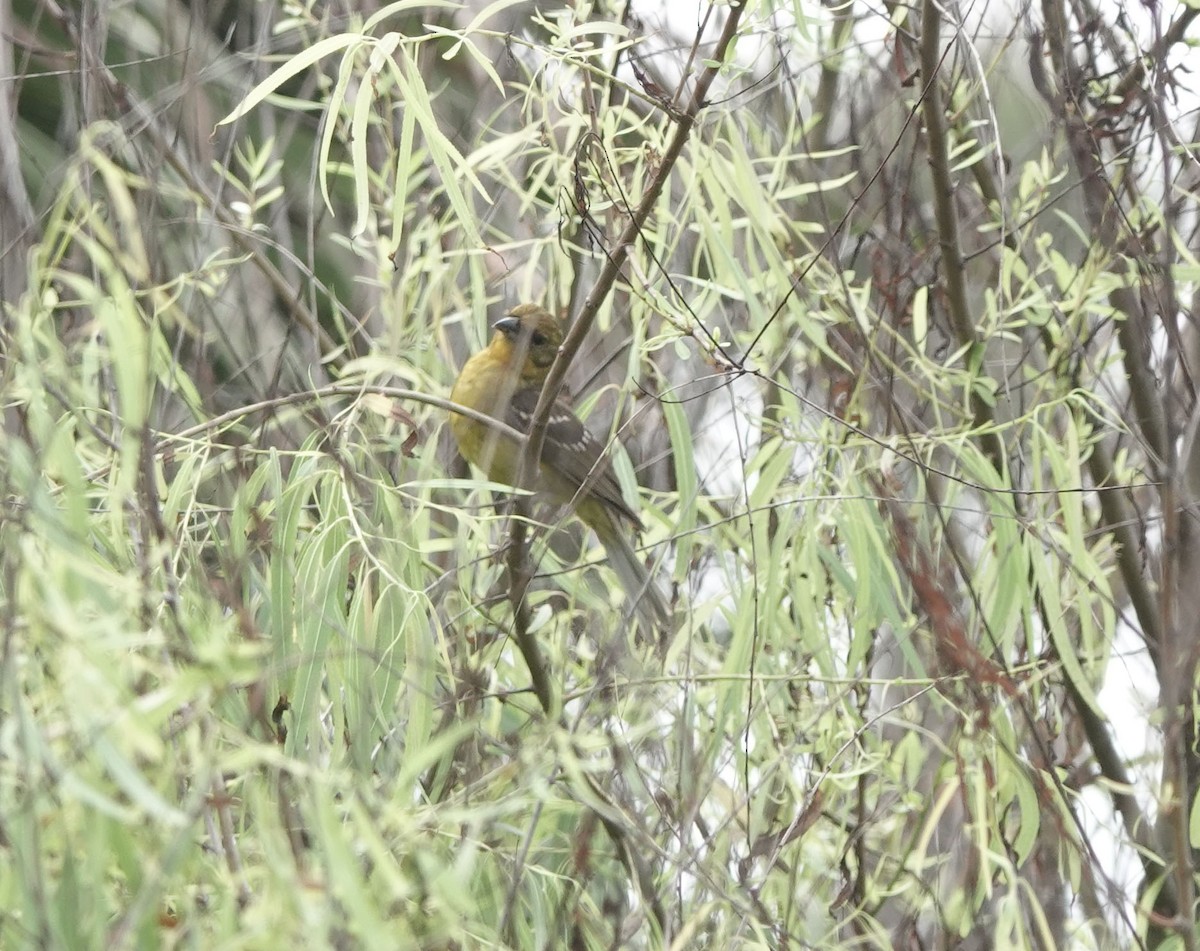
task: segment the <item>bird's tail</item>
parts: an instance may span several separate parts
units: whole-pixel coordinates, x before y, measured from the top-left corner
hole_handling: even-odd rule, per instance
[[[658,643],[669,635],[670,611],[665,598],[633,546],[629,534],[614,525],[611,533],[605,532],[601,540],[605,545],[609,562],[617,575],[632,609],[649,640]]]

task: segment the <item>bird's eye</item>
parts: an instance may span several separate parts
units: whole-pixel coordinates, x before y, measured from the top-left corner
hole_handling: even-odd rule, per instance
[[[531,341],[534,346],[542,346],[547,343],[547,339],[543,333],[539,331],[535,331],[531,336]]]

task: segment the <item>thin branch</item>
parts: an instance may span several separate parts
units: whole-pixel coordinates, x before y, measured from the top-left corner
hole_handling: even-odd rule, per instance
[[[593,324],[603,302],[610,292],[632,246],[636,243],[660,196],[705,104],[708,91],[717,76],[737,30],[744,4],[736,3],[730,6],[725,25],[712,57],[713,64],[705,69],[697,79],[690,102],[678,119],[674,136],[664,153],[658,170],[629,222],[617,240],[615,248],[608,254],[598,277],[568,333],[544,384],[531,427],[523,462],[523,482],[535,470],[542,451],[550,411],[564,384],[567,371]]]
[[[920,51],[921,74],[925,84],[922,101],[933,187],[933,199],[950,321],[960,346],[968,348],[968,356],[984,343],[978,337],[967,299],[964,262],[959,236],[954,184],[950,169],[948,137],[939,74],[945,54],[940,48],[941,8],[937,0],[923,0]],[[1005,472],[1005,453],[1002,441],[995,430],[995,419],[991,409],[973,388],[969,396],[973,419],[985,451],[998,474]]]

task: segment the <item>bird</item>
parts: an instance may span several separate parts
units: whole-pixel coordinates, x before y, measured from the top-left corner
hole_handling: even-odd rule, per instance
[[[605,548],[609,561],[643,625],[653,632],[663,633],[670,617],[666,602],[632,545],[630,528],[641,531],[642,521],[624,497],[603,446],[562,399],[557,399],[550,410],[538,470],[531,487],[557,505],[573,506],[574,514],[593,530]],[[522,434],[528,435],[545,380],[564,340],[562,323],[540,306],[526,302],[515,307],[494,323],[490,344],[466,361],[451,391],[451,402],[499,420]],[[462,455],[494,482],[516,486],[525,445],[476,419],[452,411],[449,427]]]

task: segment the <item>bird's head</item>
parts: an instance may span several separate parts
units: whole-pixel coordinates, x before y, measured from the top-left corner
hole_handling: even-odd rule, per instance
[[[494,341],[509,346],[524,365],[523,377],[544,377],[556,357],[564,339],[563,328],[556,318],[538,305],[525,303],[515,307],[493,325],[496,334]]]

